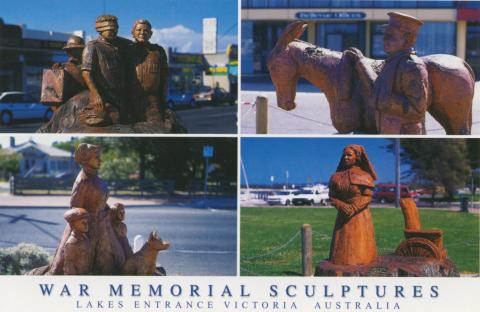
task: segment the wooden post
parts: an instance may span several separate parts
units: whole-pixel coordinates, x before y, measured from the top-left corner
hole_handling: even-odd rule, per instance
[[[312,256],[313,252],[312,247],[312,230],[310,225],[308,224],[303,224],[302,229],[302,264],[303,276],[312,276]]]
[[[256,101],[256,133],[259,134],[267,134],[268,132],[268,99],[265,97],[261,96],[257,96]]]

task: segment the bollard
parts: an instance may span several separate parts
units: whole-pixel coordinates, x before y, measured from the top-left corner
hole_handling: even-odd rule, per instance
[[[305,223],[302,227],[302,264],[303,276],[312,276],[312,258],[313,254],[312,245],[312,230],[310,225]]]
[[[256,106],[256,133],[259,134],[267,134],[268,132],[268,99],[265,97],[261,96],[257,96],[255,104]]]

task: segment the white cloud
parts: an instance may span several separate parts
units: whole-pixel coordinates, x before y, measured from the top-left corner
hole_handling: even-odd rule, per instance
[[[153,29],[153,34],[151,40],[152,43],[156,43],[166,48],[171,47],[175,49],[176,48],[178,52],[187,52],[198,53],[202,51],[202,33],[198,33],[193,30],[188,28],[183,25],[177,25],[170,28]],[[237,36],[228,35],[222,37],[218,42],[217,50],[224,51],[228,44],[235,43],[237,42]]]

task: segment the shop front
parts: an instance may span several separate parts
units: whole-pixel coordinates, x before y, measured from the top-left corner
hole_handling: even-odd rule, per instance
[[[441,54],[451,54],[465,59],[476,68],[480,62],[480,54],[478,46],[480,38],[479,24],[480,20],[480,2],[463,3],[450,1],[436,2],[414,1],[403,2],[397,1],[267,1],[243,0],[242,5],[242,75],[260,76],[268,74],[267,65],[267,58],[287,24],[297,20],[306,21],[308,27],[301,39],[321,47],[337,51],[343,51],[349,47],[356,47],[369,57],[383,59],[387,57],[383,49],[383,37],[382,26],[388,22],[388,11],[399,11],[416,17],[423,21],[415,46],[418,55]]]

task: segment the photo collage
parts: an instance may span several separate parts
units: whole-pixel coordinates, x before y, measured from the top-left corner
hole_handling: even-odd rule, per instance
[[[20,0],[0,3],[0,294],[0,311],[166,311],[416,311],[477,311],[480,282],[480,92],[480,1],[250,0],[161,0],[123,1],[101,0]]]

